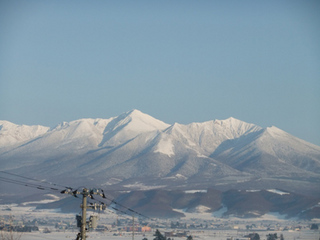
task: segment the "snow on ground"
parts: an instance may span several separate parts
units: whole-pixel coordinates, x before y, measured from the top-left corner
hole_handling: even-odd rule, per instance
[[[77,232],[65,231],[67,232],[60,232],[42,233],[38,232],[30,233],[23,233],[20,240],[30,240],[45,239],[52,240],[61,239],[59,240],[66,239],[76,239]],[[107,232],[91,232],[87,233],[87,239],[90,240],[98,240],[102,239],[115,240],[132,240],[133,238],[131,233],[125,234],[120,236],[116,236],[112,235],[115,233]],[[140,235],[142,234],[135,233],[135,235],[134,239],[137,240],[141,240],[145,237],[146,237],[150,240],[151,240],[155,237],[153,237],[153,232],[148,234],[145,236]]]
[[[289,194],[291,193],[280,191],[282,190],[274,189],[268,189],[267,191],[277,194],[282,195]]]
[[[227,212],[228,210],[229,209],[225,206],[224,206],[217,211],[213,212],[213,216],[217,218],[219,218],[223,216],[223,214]]]
[[[199,211],[196,211],[191,213],[184,210],[178,209],[174,209],[174,211],[184,213],[186,217],[180,218],[185,220],[194,219],[206,219],[215,220],[220,219],[222,218],[224,213],[228,211],[227,207],[223,206],[223,207],[219,209],[219,210],[212,213],[209,213],[204,211],[205,210],[204,208],[200,208],[198,209]],[[291,220],[296,220],[295,218],[287,219],[286,220],[286,215],[282,215],[277,212],[270,212],[259,217],[253,218],[246,218],[245,221],[251,221],[253,222],[266,220],[273,221],[279,221],[281,222]],[[233,220],[240,221],[244,221],[244,219],[235,217],[232,217]],[[200,211],[202,209],[203,211]]]
[[[150,190],[155,189],[167,187],[165,185],[155,186],[149,186],[142,184],[144,183],[137,182],[133,184],[122,185],[125,186],[123,187],[130,188],[131,190],[135,189],[142,190]]]
[[[260,192],[262,190],[246,190],[246,192]]]
[[[175,155],[173,148],[174,148],[172,143],[171,139],[166,139],[168,140],[161,139],[158,145],[157,144],[157,149],[153,151],[156,153],[158,152],[164,154],[164,155],[168,155],[170,157],[174,155]]]
[[[267,191],[273,193],[281,195],[291,194],[287,192],[286,192],[276,189],[267,189]],[[246,192],[259,192],[262,190],[246,190]]]
[[[186,216],[181,218],[183,220],[187,220],[199,218],[201,215],[201,219],[209,219],[207,220],[211,219],[212,221],[213,217],[212,213],[203,212],[199,213],[201,212],[195,212],[189,213],[191,212],[186,212],[185,210],[177,209],[173,209],[174,211],[182,213]]]
[[[207,193],[207,190],[186,190],[185,193],[192,193],[190,194],[197,193]]]
[[[242,236],[251,232],[240,232],[237,230],[218,230],[216,231],[212,230],[200,231],[192,230],[187,234],[193,236],[193,239],[200,240],[225,240],[228,238],[233,237],[233,239],[240,239],[244,237]],[[121,235],[116,236],[111,232],[91,232],[87,233],[87,240],[98,240],[102,239],[115,240],[142,240],[144,237],[150,240],[154,239],[154,231],[145,234],[139,233],[135,233],[134,238],[131,233],[125,233]],[[277,233],[277,235],[283,234],[284,239],[314,240],[319,239],[319,232],[306,230],[301,231],[262,231],[256,232],[260,235],[260,239],[266,239],[266,235],[270,233]],[[35,240],[40,239],[44,240],[69,239],[75,239],[77,232],[67,231],[65,232],[59,232],[43,233],[39,232],[25,233],[22,234],[20,240]],[[175,240],[186,240],[186,237],[174,237]],[[166,231],[171,231],[168,229],[159,229],[162,234]]]
[[[42,204],[54,202],[59,200],[60,198],[58,196],[51,194],[46,194],[45,196],[52,198],[50,199],[46,199],[38,201],[26,202],[22,203],[23,207],[24,206],[32,204]]]
[[[182,179],[186,180],[188,178],[181,174],[176,174],[176,175],[168,177],[164,177],[163,179]]]
[[[102,186],[107,186],[111,185],[116,184],[122,181],[122,179],[115,178],[111,178],[110,180],[102,184]]]
[[[209,211],[210,209],[211,208],[201,205],[200,205],[196,207],[195,210],[196,212],[201,213],[205,213]]]
[[[283,215],[277,212],[269,212],[271,213],[264,214],[264,215],[260,217],[260,219],[267,220],[282,221],[280,220],[285,221],[288,219],[286,219],[286,215]]]
[[[7,204],[3,205],[0,205],[0,216],[9,215],[18,216],[31,216],[31,215],[36,218],[47,217],[49,216],[54,218],[61,217],[61,212],[60,214],[59,209],[55,209],[47,210],[49,209],[37,210],[35,206],[31,206],[14,204]],[[63,214],[64,217],[70,217],[74,218],[74,214]]]
[[[279,221],[282,216],[275,213],[267,214],[257,219],[242,219],[232,218],[226,219],[217,217],[210,213],[187,213],[181,210],[174,209],[187,215],[186,217],[179,220],[197,224],[197,219],[208,220],[217,224],[228,224],[228,226],[234,226],[233,229],[226,230],[220,229],[187,229],[187,235],[191,235],[196,240],[225,240],[230,237],[233,237],[233,239],[240,238],[249,233],[256,232],[260,235],[260,239],[266,239],[266,235],[270,233],[277,233],[277,235],[283,234],[284,238],[285,239],[314,240],[319,239],[319,231],[313,231],[307,228],[304,228],[299,231],[295,230],[283,231],[276,231],[259,229],[253,230],[246,230],[246,226],[249,222],[254,223],[259,227],[262,222],[268,222],[264,225],[271,223],[274,227],[277,223],[282,222],[281,226],[298,226],[302,224],[306,226],[309,224],[302,221],[289,221],[284,219]],[[12,204],[8,205],[0,205],[0,216],[10,215],[15,216],[18,221],[18,215],[24,218],[28,218],[56,219],[60,220],[67,219],[71,222],[75,222],[75,214],[62,214],[55,211],[41,210],[37,210],[33,207],[25,206],[20,206],[16,204]],[[91,231],[87,233],[87,240],[93,240],[107,239],[110,240],[141,240],[146,237],[149,240],[155,239],[153,235],[158,228],[162,234],[171,231],[175,229],[158,227],[153,229],[148,233],[142,233],[136,232],[133,237],[132,232],[121,232],[121,234],[113,232],[103,232]],[[44,227],[41,227],[40,231],[28,233],[22,233],[20,240],[35,240],[40,239],[44,240],[69,239],[75,239],[79,229],[76,228],[68,230],[56,230],[53,225],[49,227],[50,233],[44,233]],[[99,223],[105,223],[109,224],[117,219],[118,215],[109,213],[105,214],[99,214]],[[174,236],[174,240],[186,240],[186,237],[179,238]],[[162,223],[169,222],[174,220],[166,219],[168,220],[162,220]],[[161,220],[155,220],[160,224],[161,224]],[[320,223],[319,219],[316,223]],[[9,207],[11,211],[8,210]]]

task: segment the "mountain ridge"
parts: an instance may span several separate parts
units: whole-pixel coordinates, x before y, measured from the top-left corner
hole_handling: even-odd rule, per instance
[[[247,157],[249,152],[259,154],[263,152],[279,157],[281,163],[283,155],[288,155],[291,150],[301,155],[307,155],[308,171],[318,171],[320,147],[301,140],[275,127],[262,128],[256,125],[244,122],[231,117],[225,120],[215,120],[199,123],[182,124],[176,123],[169,125],[135,109],[117,116],[107,119],[93,119],[89,118],[72,121],[68,123],[64,122],[51,129],[39,125],[35,126],[17,125],[1,120],[0,141],[0,147],[9,147],[4,154],[0,151],[1,156],[11,151],[19,155],[20,150],[24,151],[32,149],[37,153],[57,149],[61,152],[75,150],[88,154],[94,152],[104,152],[108,149],[114,149],[109,154],[125,149],[136,152],[141,147],[140,155],[152,148],[154,154],[160,154],[170,158],[176,155],[181,157],[182,152],[195,154],[199,157],[221,159],[221,156],[227,156],[232,167],[231,160],[238,162],[239,157]],[[287,160],[285,161],[303,167],[303,162]],[[10,140],[8,145],[2,143],[9,138],[17,141]],[[14,130],[10,132],[10,123]]]
[[[219,191],[280,188],[286,191],[298,193],[320,198],[320,190],[318,186],[320,182],[320,147],[295,137],[274,126],[265,128],[230,117],[225,120],[215,120],[185,124],[175,123],[170,125],[135,109],[117,116],[106,119],[98,118],[87,118],[61,123],[53,128],[42,126],[20,126],[6,121],[0,121],[0,163],[3,170],[23,175],[27,172],[36,178],[76,186],[89,185],[111,189],[117,189],[125,191],[150,189],[183,190],[206,189],[213,188]],[[0,195],[1,200],[5,198],[4,194]]]

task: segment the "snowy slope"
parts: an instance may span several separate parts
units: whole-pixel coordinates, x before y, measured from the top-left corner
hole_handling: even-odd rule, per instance
[[[103,134],[104,134],[103,140],[101,141],[100,146],[108,145],[115,146],[126,142],[138,136],[138,135],[154,131],[161,131],[169,127],[169,125],[146,114],[145,114],[138,110],[132,110],[132,111],[122,114],[111,121],[105,129]]]
[[[317,177],[320,171],[320,147],[306,142],[291,135],[275,127],[270,127],[237,139],[227,141],[220,145],[211,156],[212,157],[221,161],[238,170],[261,175],[279,177],[297,176],[302,177]]]
[[[35,138],[47,132],[47,131],[51,128],[38,125],[33,126],[21,125],[17,125],[7,121],[1,121],[0,119],[0,148],[11,146],[16,144],[20,144],[24,142]]]
[[[117,183],[119,187],[136,185],[140,186],[194,188],[204,189],[208,187],[217,187],[221,189],[254,187],[265,188],[273,188],[272,184],[282,178],[281,182],[276,183],[291,190],[305,189],[311,182],[320,181],[320,147],[311,144],[301,140],[275,127],[264,128],[232,118],[184,125],[177,123],[169,125],[137,110],[133,110],[108,119],[83,119],[62,123],[51,129],[41,126],[19,126],[6,121],[0,121],[0,162],[2,169],[22,174],[27,173],[38,178],[51,179],[78,185],[89,181],[93,184],[106,185]],[[288,185],[288,180],[297,182],[293,189]],[[319,190],[314,191],[315,187],[309,186],[309,190],[320,194]]]
[[[240,137],[248,134],[254,132],[260,131],[262,128],[253,124],[249,124],[233,118],[229,118],[225,120],[219,120],[211,121],[200,123],[193,123],[186,125],[176,123],[166,130],[166,132],[180,141],[191,148],[197,149],[198,151],[207,156],[209,155],[223,142],[230,139],[236,139]]]

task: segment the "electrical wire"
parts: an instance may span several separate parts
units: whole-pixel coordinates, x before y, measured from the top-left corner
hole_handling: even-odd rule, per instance
[[[43,180],[34,179],[34,178],[27,177],[20,175],[5,171],[0,170],[1,173],[3,173],[14,176],[19,177],[25,179],[34,181],[44,183],[55,186],[59,186],[63,188],[72,188],[70,187],[69,187],[57,184]]]
[[[128,213],[121,210],[115,207],[109,206],[107,206],[113,210],[112,212],[110,209],[104,209],[103,211],[113,214],[117,215],[118,217],[119,215],[122,216],[124,218],[128,219],[132,219],[132,215],[129,215]],[[90,201],[88,201],[88,204],[92,205],[95,204]],[[103,203],[104,202],[98,201],[99,203]],[[150,217],[146,217],[144,218],[148,218]],[[98,200],[93,200],[96,201]],[[100,212],[99,213],[100,215]]]
[[[11,183],[23,186],[34,188],[42,190],[59,190],[54,188],[49,187],[36,184],[28,183],[13,179],[2,177],[0,177],[0,181],[7,182],[7,183]]]
[[[125,205],[118,203],[120,202],[117,202],[112,199],[110,199],[106,197],[106,199],[115,204],[116,205],[117,205],[129,211],[130,211],[130,212],[145,218],[150,218],[146,216],[128,207],[124,206]],[[111,208],[124,214],[132,216],[130,215],[132,214],[128,214],[128,213],[121,210],[117,208],[110,206]]]
[[[91,196],[94,194],[90,194],[88,195],[91,199],[92,200],[104,205],[106,205],[116,211],[129,216],[132,216],[132,214],[135,214],[144,218],[150,218],[136,211],[117,202],[115,200],[108,197],[104,194],[104,190],[100,189],[98,190],[100,190],[102,194],[97,194],[97,196],[99,196],[103,199],[101,200],[96,199],[98,198]],[[78,190],[72,192],[67,190],[65,190],[60,193],[68,193],[74,196],[75,197],[77,197],[77,194],[83,194],[80,192],[78,192]],[[111,206],[111,203],[115,204],[116,206]],[[107,199],[109,202],[110,203],[105,202]],[[123,211],[123,209],[126,209],[127,211]],[[131,214],[127,212],[128,211],[132,213]],[[117,206],[119,206],[121,208],[116,207]]]
[[[74,197],[77,197],[78,189],[74,190],[72,190],[76,188],[68,187],[64,186],[50,182],[44,180],[40,180],[28,177],[13,173],[0,170],[0,173],[2,173],[21,178],[37,182],[44,183],[54,186],[59,186],[65,188],[65,190],[62,190],[55,187],[44,186],[42,185],[28,182],[28,183],[14,179],[12,179],[4,177],[0,177],[0,181],[19,185],[34,188],[41,190],[50,190],[59,191],[62,193],[71,192]],[[98,199],[93,198],[92,194],[89,195],[92,199],[97,201],[101,204],[106,204],[114,210],[123,214],[130,216],[134,214],[138,215],[145,218],[150,218],[132,209],[121,204],[113,199],[107,197],[102,189],[100,189],[103,195],[101,197],[111,202],[109,203],[105,203],[107,202],[96,200]],[[115,206],[110,206],[112,202]],[[133,214],[130,214],[127,211],[132,212],[131,213]],[[124,209],[128,210],[124,211],[121,209]],[[116,207],[117,206],[121,207],[120,208]]]
[[[65,192],[72,194],[75,198],[79,193],[78,189],[74,190],[74,188],[64,186],[50,182],[45,181],[27,177],[20,175],[0,170],[0,173],[2,173],[28,180],[41,183],[41,184],[32,183],[28,182],[27,183],[19,180],[0,176],[0,181],[6,182],[8,183],[15,184],[27,187],[35,188],[41,190],[58,191],[61,193]],[[134,217],[134,213],[135,214],[144,218],[150,218],[130,208],[123,205],[111,198],[106,196],[102,189],[98,190],[102,193],[98,194],[103,200],[98,200],[91,195],[96,194],[97,189],[94,190],[89,190],[90,194],[85,196],[91,197],[92,200],[109,207],[114,211],[103,209],[108,212],[116,215],[120,215],[126,218]],[[61,192],[56,186],[60,186],[64,188]],[[50,240],[52,238],[46,238],[42,236],[42,238]],[[44,186],[43,183],[50,185],[51,186]],[[100,205],[99,207],[99,215],[100,213]],[[89,201],[88,202],[89,204],[93,204]],[[127,211],[123,211],[124,208]],[[109,201],[108,203],[105,201]],[[120,208],[116,207],[119,206]]]

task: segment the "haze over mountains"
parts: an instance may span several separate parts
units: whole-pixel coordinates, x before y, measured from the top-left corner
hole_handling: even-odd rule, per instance
[[[184,125],[177,123],[169,125],[137,110],[132,111],[107,119],[82,119],[70,122],[64,122],[54,127],[17,125],[6,121],[0,121],[0,160],[1,168],[5,171],[72,186],[94,186],[112,190],[143,190],[158,189],[179,191],[213,189],[224,192],[232,189],[247,190],[279,189],[296,194],[301,194],[315,198],[320,198],[320,147],[297,138],[273,126],[264,128],[232,118]],[[7,198],[2,194],[2,199]]]

